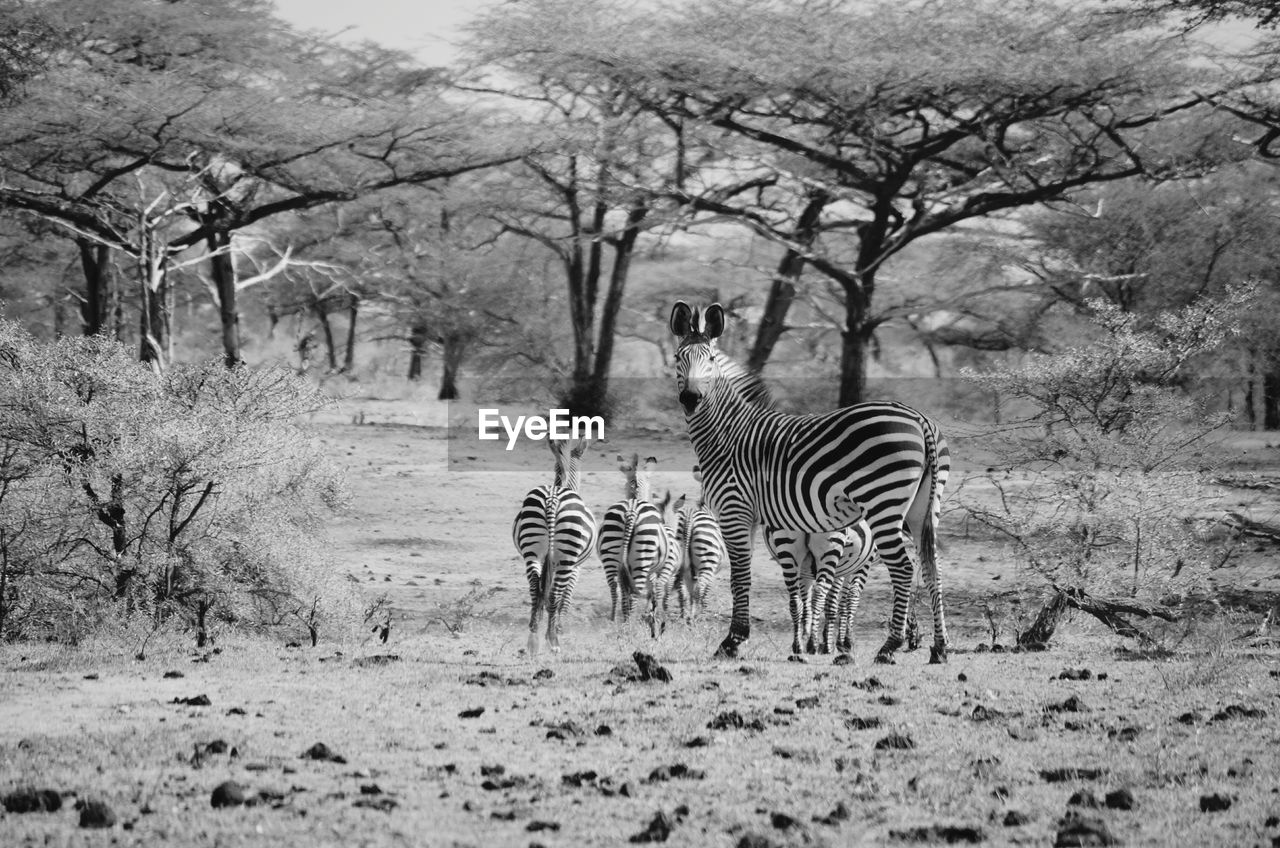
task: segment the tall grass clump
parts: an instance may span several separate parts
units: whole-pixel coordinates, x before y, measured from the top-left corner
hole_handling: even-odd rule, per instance
[[[300,424],[300,417],[324,402],[314,388],[284,371],[225,367],[216,363],[176,366],[161,375],[132,360],[123,345],[101,338],[71,338],[41,344],[14,324],[0,320],[0,638],[76,642],[87,635],[109,631],[154,633],[165,628],[189,629],[202,646],[216,626],[256,630],[358,619],[360,606],[325,559],[321,535],[325,516],[343,498],[340,480]]]
[[[965,376],[975,384],[1032,413],[1024,420],[1006,424],[989,437],[999,463],[977,479],[966,480],[964,509],[1010,544],[1020,566],[1044,589],[1046,603],[1033,623],[1018,636],[1024,646],[1045,645],[1060,615],[1070,607],[1088,612],[1122,635],[1153,642],[1153,630],[1138,621],[1176,622],[1198,601],[1208,600],[1207,571],[1224,562],[1230,550],[1198,530],[1217,499],[1206,481],[1215,461],[1216,434],[1228,420],[1206,409],[1190,390],[1195,367],[1237,331],[1238,319],[1253,298],[1252,288],[1240,287],[1220,299],[1204,299],[1179,310],[1139,317],[1102,300],[1089,304],[1084,339],[1051,356],[1037,357],[1015,367]]]

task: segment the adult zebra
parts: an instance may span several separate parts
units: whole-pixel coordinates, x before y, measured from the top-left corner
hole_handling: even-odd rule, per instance
[[[513,524],[513,540],[524,562],[532,604],[527,652],[531,657],[540,651],[540,622],[545,609],[547,615],[547,641],[552,652],[558,651],[563,616],[569,606],[582,563],[590,553],[596,532],[595,517],[578,492],[581,476],[581,457],[587,446],[587,440],[547,440],[556,459],[553,484],[536,487],[526,495]]]
[[[936,531],[942,490],[949,470],[949,452],[935,424],[913,408],[890,402],[861,403],[819,415],[790,415],[775,411],[762,380],[725,356],[716,343],[726,323],[719,303],[700,311],[678,301],[670,316],[670,329],[679,340],[675,356],[678,396],[704,477],[704,495],[718,517],[729,553],[733,610],[730,630],[716,654],[733,657],[750,635],[749,600],[753,535],[757,525],[813,532],[837,531],[866,519],[880,555],[890,569],[911,569],[912,538],[917,539],[921,574],[930,587],[934,629],[930,663],[946,662],[947,640],[936,565]],[[910,592],[895,585],[889,635],[877,654],[877,662],[892,662],[893,653],[904,643]]]
[[[850,653],[852,648],[851,625],[870,563],[877,556],[870,528],[864,520],[840,531],[810,533],[765,527],[764,534],[767,547],[782,569],[788,596],[793,628],[792,654],[809,653]],[[913,575],[908,571],[906,580],[908,588]]]
[[[597,543],[611,597],[611,621],[616,621],[620,609],[623,622],[630,618],[635,593],[643,591],[648,602],[646,612],[654,636],[658,633],[657,617],[659,606],[665,602],[665,584],[670,581],[675,562],[668,562],[673,551],[671,538],[661,512],[652,502],[650,476],[657,463],[656,457],[647,457],[642,465],[637,454],[629,458],[618,455],[619,467],[626,479],[624,499],[611,506],[603,516]]]

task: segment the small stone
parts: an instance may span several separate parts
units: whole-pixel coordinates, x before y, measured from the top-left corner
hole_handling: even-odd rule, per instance
[[[638,651],[633,653],[633,659],[639,671],[641,681],[655,680],[661,682],[671,682],[673,678],[669,671],[665,667],[658,663],[654,657],[648,654]]]
[[[485,712],[485,707],[482,706],[463,710],[458,713],[458,717],[467,719],[479,717]]]
[[[181,679],[186,676],[183,672],[175,670],[171,670],[163,673],[162,678],[165,679]]]
[[[770,815],[770,823],[775,829],[782,830],[788,830],[799,826],[799,821],[794,817],[782,812],[772,812]]]
[[[1026,825],[1031,821],[1031,817],[1027,814],[1016,810],[1008,810],[1002,820],[1003,827],[1017,827]]]
[[[534,820],[529,823],[526,827],[526,831],[530,832],[551,831],[555,832],[561,830],[561,825],[557,822]]]
[[[877,741],[873,747],[877,750],[909,750],[915,748],[915,741],[905,734],[892,734]]]
[[[17,814],[36,812],[55,812],[61,808],[62,800],[59,792],[51,789],[42,789],[22,788],[4,795],[0,801],[7,812]]]
[[[1132,810],[1136,805],[1136,800],[1131,791],[1127,788],[1123,788],[1106,793],[1105,798],[1105,806],[1110,809],[1127,810]]]
[[[321,761],[326,761],[344,764],[347,762],[346,758],[332,750],[328,746],[321,742],[317,742],[301,754],[299,758]]]
[[[660,810],[648,824],[644,830],[631,836],[629,842],[634,843],[665,842],[669,838],[675,823],[668,817],[666,813]]]
[[[79,821],[79,827],[89,829],[104,829],[112,827],[116,824],[117,820],[116,814],[106,803],[99,800],[87,800],[78,804],[80,812]]]
[[[1071,811],[1060,821],[1054,844],[1055,848],[1087,848],[1091,846],[1107,846],[1119,844],[1119,840],[1108,828],[1105,821],[1097,817],[1087,816]]]
[[[1067,802],[1068,806],[1074,806],[1095,809],[1101,808],[1102,804],[1094,794],[1088,790],[1079,790],[1070,797]]]
[[[247,794],[244,787],[233,781],[226,781],[216,786],[211,795],[211,807],[216,808],[223,808],[244,805],[247,801]]]
[[[1220,793],[1213,793],[1213,794],[1201,796],[1199,800],[1199,807],[1201,812],[1220,812],[1228,809],[1233,805],[1233,800],[1230,796]]]

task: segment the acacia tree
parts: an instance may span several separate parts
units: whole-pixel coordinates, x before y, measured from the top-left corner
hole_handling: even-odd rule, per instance
[[[566,407],[583,414],[609,414],[609,380],[618,316],[623,304],[631,264],[642,234],[666,222],[666,187],[697,171],[709,151],[676,123],[653,117],[630,90],[609,77],[566,60],[566,45],[582,36],[599,45],[621,44],[646,26],[646,11],[618,2],[584,3],[579,0],[536,0],[516,6],[508,5],[474,21],[467,53],[476,68],[466,88],[496,96],[526,117],[528,134],[537,140],[536,148],[521,160],[520,167],[500,177],[492,214],[504,231],[527,238],[551,252],[563,271],[573,344],[572,370],[560,400]]]
[[[666,121],[725,132],[754,150],[759,173],[737,185],[687,186],[677,195],[694,209],[738,219],[802,257],[806,265],[837,283],[844,299],[840,403],[863,399],[873,303],[884,263],[919,238],[945,231],[964,221],[1061,198],[1085,186],[1143,175],[1171,177],[1197,173],[1221,157],[1219,137],[1196,121],[1194,88],[1213,90],[1218,84],[1209,71],[1188,61],[1185,45],[1154,35],[1138,21],[1054,5],[967,4],[762,0],[718,0],[654,10],[655,22],[621,45],[592,40],[589,28],[563,38],[562,59],[609,79]],[[758,203],[762,183],[797,198],[811,198],[816,187],[832,195],[814,228],[829,235],[808,244],[792,235],[797,217]],[[783,320],[787,297],[773,297],[766,323],[773,332]]]
[[[80,239],[89,303],[95,303],[112,250],[137,258],[146,256],[146,227],[138,227],[139,207],[128,190],[134,175],[164,181],[174,206],[185,218],[187,226],[167,240],[166,257],[193,248],[205,250],[221,319],[224,355],[229,365],[240,360],[234,234],[284,213],[347,200],[392,186],[428,182],[508,158],[472,136],[473,118],[441,98],[441,80],[401,55],[372,47],[345,49],[295,32],[271,15],[271,5],[261,0],[216,0],[203,4],[110,0],[93,4],[56,0],[28,6],[54,29],[49,68],[29,81],[25,98],[6,109],[0,139],[0,207],[35,214],[56,222]],[[85,329],[100,328],[93,308]],[[96,106],[87,116],[81,105],[88,101]]]
[[[1279,235],[1275,213],[1276,173],[1255,161],[1193,183],[1112,186],[1089,194],[1082,206],[1070,211],[1049,211],[1026,219],[1028,234],[1034,239],[1033,260],[1019,263],[1042,284],[1045,303],[1068,303],[1079,313],[1087,313],[1089,299],[1104,299],[1123,311],[1149,317],[1162,310],[1182,308],[1204,297],[1219,297],[1232,285],[1249,279],[1256,284],[1259,308],[1241,316],[1241,332],[1225,353],[1229,389],[1245,384],[1240,394],[1248,423],[1268,429],[1280,428],[1280,337],[1265,305],[1280,296],[1277,246]]]

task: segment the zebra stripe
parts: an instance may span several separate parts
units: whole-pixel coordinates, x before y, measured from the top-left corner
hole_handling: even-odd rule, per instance
[[[598,552],[603,564],[611,599],[611,621],[616,621],[620,609],[623,622],[629,620],[635,595],[642,592],[647,600],[646,615],[655,636],[658,628],[658,611],[665,602],[664,580],[669,581],[671,572],[664,573],[670,547],[667,527],[658,508],[650,500],[650,475],[658,460],[649,456],[642,467],[636,454],[629,459],[618,455],[619,468],[626,478],[625,499],[609,507],[602,519],[598,541]]]
[[[593,514],[577,491],[580,483],[581,457],[587,446],[586,440],[547,440],[555,458],[555,476],[552,484],[537,487],[526,494],[513,524],[513,541],[524,562],[532,606],[527,652],[532,657],[540,651],[542,614],[547,613],[546,641],[553,652],[558,652],[564,615],[570,604],[582,563],[590,553],[595,538],[596,524]]]
[[[947,642],[936,564],[936,526],[949,463],[947,447],[935,424],[912,408],[893,402],[868,402],[817,415],[789,415],[775,411],[763,382],[720,352],[715,342],[724,330],[724,312],[718,303],[701,312],[680,301],[673,309],[669,327],[679,340],[676,356],[677,388],[693,446],[703,471],[705,498],[719,519],[730,557],[733,612],[730,630],[716,653],[732,657],[750,634],[749,601],[753,536],[757,525],[808,532],[834,532],[866,520],[881,558],[891,570],[912,571],[912,551],[919,557],[922,576],[929,584],[934,616],[934,641],[930,662],[945,662]],[[888,663],[904,641],[910,593],[895,584],[889,635],[876,660]]]

